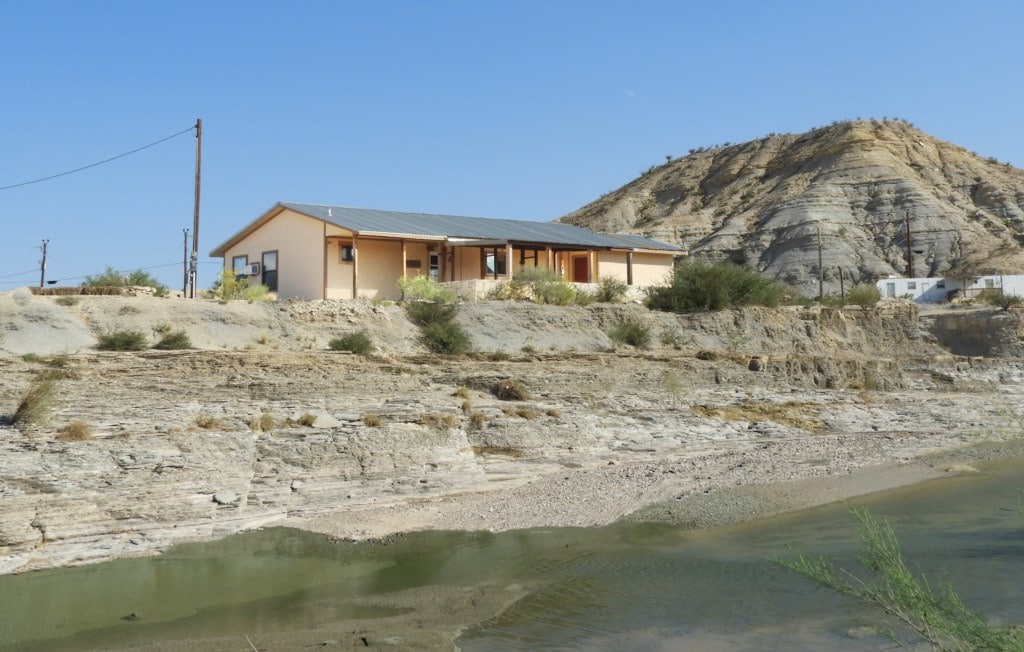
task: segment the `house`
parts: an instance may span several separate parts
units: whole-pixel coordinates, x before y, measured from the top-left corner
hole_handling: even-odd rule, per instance
[[[284,298],[329,299],[373,298],[398,299],[398,278],[426,275],[442,283],[456,284],[484,280],[510,280],[517,269],[526,266],[552,269],[567,281],[582,283],[595,282],[602,276],[612,276],[631,286],[645,287],[661,283],[672,271],[674,258],[685,253],[681,248],[638,236],[597,233],[567,224],[401,212],[308,204],[278,203],[210,252],[211,257],[223,257],[225,268],[264,284]]]
[[[908,298],[918,303],[942,303],[954,298],[973,298],[985,290],[993,290],[1009,295],[1024,296],[1024,275],[995,275],[970,276],[965,278],[953,277],[903,278],[887,278],[878,280],[876,284],[883,297]]]

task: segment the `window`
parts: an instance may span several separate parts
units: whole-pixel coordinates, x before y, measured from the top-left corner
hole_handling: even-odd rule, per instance
[[[270,291],[275,292],[278,290],[277,255],[277,250],[262,253],[262,284],[267,286]]]
[[[248,255],[242,255],[232,257],[232,270],[236,276],[241,275],[247,275],[249,271],[248,262]]]
[[[941,280],[936,283],[936,287],[944,289],[946,287],[945,282],[944,280]]]
[[[907,289],[910,290],[916,290],[917,286],[917,282],[911,281],[907,283]]]
[[[428,255],[428,275],[431,280],[436,281],[440,281],[440,255],[436,252],[430,252]]]
[[[354,250],[353,245],[349,244],[340,244],[340,262],[344,263],[347,262],[354,262]]]
[[[995,287],[994,283],[994,279],[985,279],[984,282],[985,288],[993,288]]]

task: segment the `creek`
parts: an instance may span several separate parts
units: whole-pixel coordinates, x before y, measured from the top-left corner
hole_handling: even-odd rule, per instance
[[[827,557],[851,569],[860,550],[855,526],[844,505],[830,505],[737,526],[692,532],[665,525],[613,525],[601,528],[536,529],[501,533],[425,532],[390,538],[386,543],[340,543],[318,535],[282,528],[245,533],[213,542],[181,545],[160,556],[0,577],[0,650],[56,650],[122,647],[143,644],[244,635],[258,641],[262,634],[310,631],[329,623],[378,623],[383,632],[389,621],[416,615],[419,608],[389,596],[444,587],[505,586],[523,596],[506,609],[477,623],[446,613],[454,625],[466,625],[456,643],[464,650],[554,649],[733,650],[870,650],[888,644],[882,636],[850,632],[880,619],[874,611],[811,585],[770,563],[770,558],[790,555],[790,546]],[[1000,623],[1024,623],[1024,582],[1020,582],[1024,547],[1024,524],[1018,507],[1024,482],[1024,460],[987,465],[983,473],[934,480],[852,500],[889,520],[901,540],[906,558],[936,581],[946,576],[973,607]]]

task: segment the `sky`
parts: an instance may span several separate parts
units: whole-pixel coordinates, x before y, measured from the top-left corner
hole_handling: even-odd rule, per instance
[[[750,140],[775,132],[802,132],[840,119],[898,117],[941,139],[1018,166],[1024,165],[1024,133],[1021,129],[1024,3],[1015,1],[783,0],[694,2],[643,0],[345,0],[237,1],[0,0],[0,249],[0,291],[39,283],[40,243],[48,239],[46,279],[71,286],[109,266],[122,271],[145,269],[172,288],[182,287],[183,230],[193,228],[196,139],[189,127],[203,120],[199,287],[211,285],[221,264],[207,253],[279,201],[545,221],[560,217],[629,182],[651,166],[700,146]],[[115,157],[183,131],[166,141],[107,163],[42,182],[19,185]]]

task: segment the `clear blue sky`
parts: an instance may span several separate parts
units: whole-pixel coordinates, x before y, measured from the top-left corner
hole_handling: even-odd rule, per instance
[[[749,140],[773,132],[799,132],[843,118],[901,116],[933,135],[1019,166],[1024,162],[1024,131],[1021,127],[1024,3],[1012,1],[797,1],[720,2],[560,0],[474,1],[102,1],[0,0],[0,187],[47,176],[117,155],[189,127],[200,116],[204,124],[200,250],[206,253],[279,200],[532,220],[552,220],[633,179],[651,165],[701,145]],[[48,279],[71,279],[112,267],[125,270],[159,265],[151,272],[174,288],[181,285],[182,229],[192,225],[195,139],[188,133],[127,158],[51,181],[0,191],[0,291],[38,282],[39,241],[49,238]],[[218,266],[201,264],[201,287],[211,284]]]

